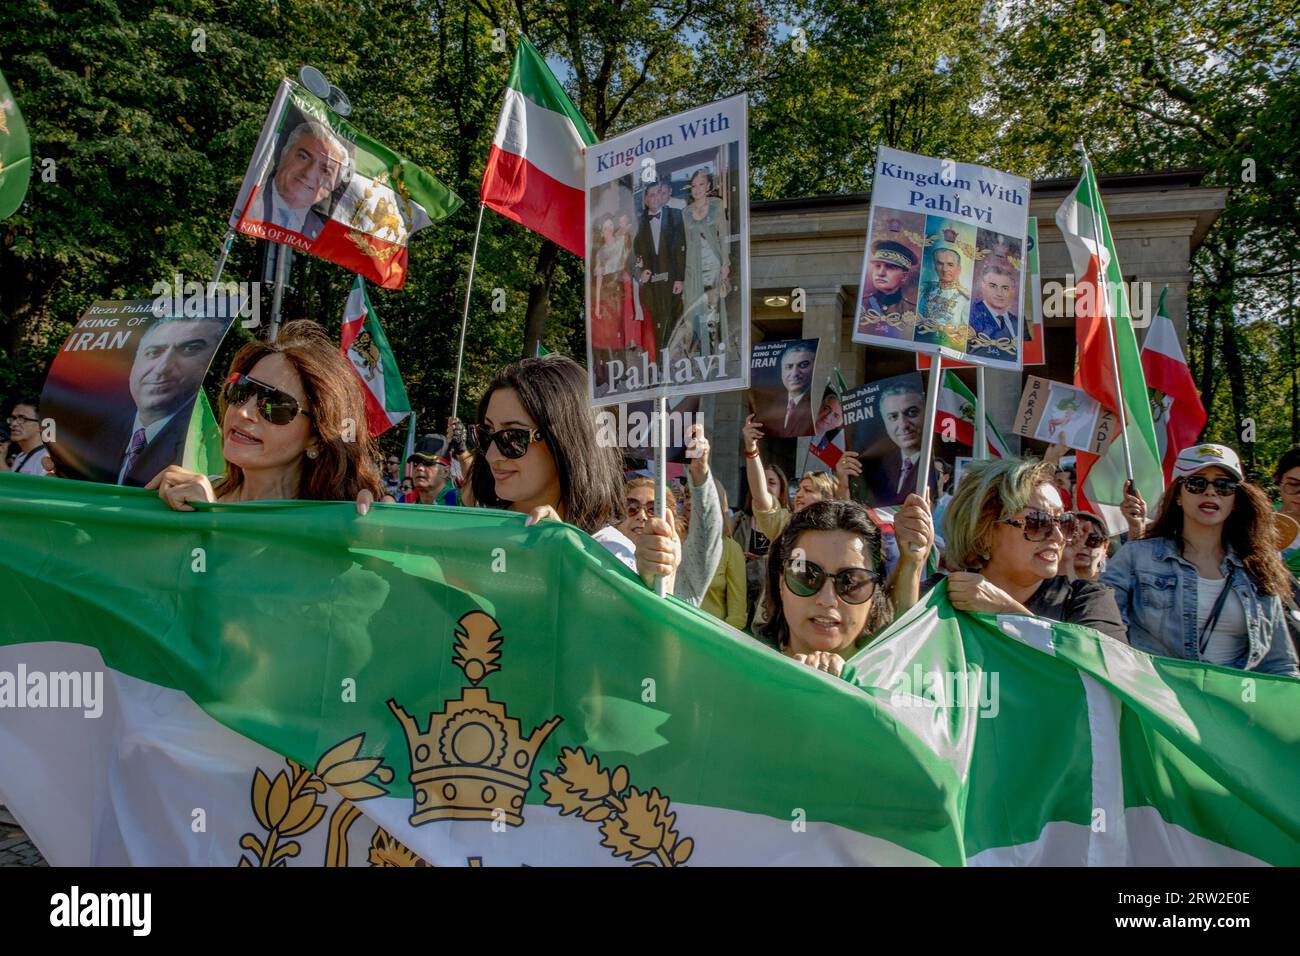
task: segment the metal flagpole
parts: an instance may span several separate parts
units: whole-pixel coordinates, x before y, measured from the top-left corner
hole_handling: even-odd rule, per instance
[[[921,456],[918,462],[918,470],[916,488],[918,493],[928,501],[929,479],[932,460],[932,447],[935,430],[934,426],[943,371],[942,364],[943,356],[941,351],[934,353],[932,361],[926,399],[925,419],[922,438]],[[918,546],[912,545],[913,553],[919,553]]]
[[[655,515],[662,520],[669,520],[666,513],[667,429],[667,412],[666,397],[660,396],[656,401],[655,417],[657,421],[655,429],[656,452],[655,465]],[[656,594],[660,597],[666,596],[667,580],[665,576],[657,576],[655,583]]]
[[[479,211],[468,276],[459,342],[455,381],[453,394],[452,417],[457,418],[464,349],[473,279],[475,268],[482,221],[484,214],[485,206],[481,201]]]
[[[289,246],[276,244],[276,263],[271,316],[267,339],[271,344],[277,340],[281,316],[281,309],[284,287],[287,280],[289,258],[292,254],[292,250]]]
[[[975,449],[974,456],[976,460],[984,460],[989,457],[986,424],[986,383],[985,376],[986,368],[982,365],[978,365],[976,369],[977,398],[976,409],[975,436]]]
[[[214,284],[219,282],[221,276],[229,253],[232,247],[234,238],[236,234],[233,230],[228,230],[224,237],[212,280]]]
[[[1099,268],[1102,272],[1099,283],[1103,315],[1107,330],[1107,338],[1110,349],[1118,409],[1120,415],[1122,444],[1127,478],[1130,484],[1134,479],[1128,431],[1127,416],[1120,375],[1114,326],[1115,318],[1112,314],[1109,302],[1109,263],[1103,264],[1101,253],[1104,240],[1098,211],[1101,203],[1099,191],[1086,148],[1080,140],[1078,147],[1083,157],[1094,231]]]

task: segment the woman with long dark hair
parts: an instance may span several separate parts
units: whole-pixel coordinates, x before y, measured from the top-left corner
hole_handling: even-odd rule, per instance
[[[892,621],[893,611],[885,588],[880,532],[863,507],[855,502],[823,500],[795,512],[767,555],[766,623],[761,635],[792,659],[838,676],[845,661]]]
[[[509,510],[528,515],[527,525],[546,519],[565,521],[592,535],[612,552],[624,556],[635,551],[635,570],[649,586],[660,574],[669,578],[668,591],[673,592],[673,577],[681,560],[681,545],[674,524],[650,517],[634,544],[614,526],[623,518],[624,486],[620,448],[599,441],[595,418],[587,400],[587,372],[568,357],[555,354],[521,360],[507,367],[491,381],[480,400],[470,439],[476,453],[470,468],[465,497],[472,504]]]
[[[147,483],[173,510],[195,511],[190,502],[231,502],[275,499],[354,500],[363,515],[372,501],[386,498],[366,424],[365,400],[355,374],[323,329],[312,321],[293,321],[283,326],[275,344],[257,340],[245,344],[232,359],[218,405],[226,472],[214,485],[207,476],[172,464]]]
[[[1133,647],[1155,654],[1194,660],[1260,673],[1299,676],[1296,654],[1288,635],[1286,615],[1296,613],[1291,596],[1291,583],[1275,542],[1269,500],[1262,490],[1244,479],[1238,456],[1232,449],[1212,443],[1183,448],[1174,462],[1174,481],[1163,495],[1156,519],[1139,539],[1124,545],[1100,579],[1113,589]]]

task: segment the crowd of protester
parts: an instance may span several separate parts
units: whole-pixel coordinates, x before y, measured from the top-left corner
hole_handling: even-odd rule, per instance
[[[1281,499],[1275,509],[1262,487],[1248,481],[1234,450],[1208,442],[1181,450],[1169,485],[1149,518],[1146,502],[1133,490],[1122,505],[1127,532],[1115,537],[1099,516],[1076,509],[1075,475],[1059,463],[1059,448],[1045,459],[999,458],[969,463],[953,488],[950,469],[939,468],[937,489],[907,496],[884,526],[880,512],[847,499],[862,462],[846,453],[833,473],[816,471],[800,476],[792,492],[785,472],[762,458],[763,427],[750,416],[740,434],[748,493],[743,507],[732,513],[725,490],[710,471],[710,441],[699,424],[690,429],[685,477],[667,488],[665,518],[656,516],[654,481],[628,470],[620,449],[599,442],[584,369],[560,354],[524,359],[502,370],[485,389],[470,425],[449,418],[446,435],[424,434],[407,455],[381,455],[372,439],[353,440],[344,423],[366,420],[364,395],[350,367],[321,327],[304,321],[286,324],[275,344],[249,342],[232,359],[218,405],[225,473],[207,476],[172,464],[147,483],[173,509],[192,512],[195,503],[295,499],[353,502],[363,516],[374,502],[498,508],[523,514],[527,525],[560,520],[589,534],[642,581],[747,632],[799,663],[837,675],[846,660],[943,581],[953,607],[968,612],[1035,616],[1088,627],[1148,653],[1296,678],[1300,633],[1300,446],[1284,453],[1272,474]],[[44,476],[54,468],[43,441],[39,401],[26,397],[11,405],[4,470]]]

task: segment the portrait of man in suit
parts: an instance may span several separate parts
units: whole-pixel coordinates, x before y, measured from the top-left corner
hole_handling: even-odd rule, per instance
[[[686,265],[686,242],[681,211],[667,204],[673,193],[671,186],[666,179],[646,187],[643,196],[643,206],[633,244],[642,310],[654,323],[656,349],[668,347],[669,338],[683,311],[683,294]]]
[[[297,233],[309,240],[316,240],[328,219],[331,196],[347,175],[351,160],[344,145],[327,126],[314,120],[307,120],[291,130],[279,155],[275,168],[259,195],[258,214],[263,221]]]
[[[130,373],[129,385],[134,407],[130,417],[120,418],[116,430],[121,451],[116,473],[105,478],[118,484],[140,487],[146,484],[167,466],[181,461],[192,409],[204,376],[227,325],[226,320],[167,317],[155,321],[142,335]]]
[[[864,469],[873,498],[872,504],[879,506],[899,505],[918,488],[917,475],[923,440],[925,398],[918,375],[914,383],[901,382],[888,386],[880,395],[878,409],[890,445],[878,467]],[[933,492],[937,486],[937,476],[932,462],[927,482]]]
[[[1014,307],[1019,296],[1020,282],[1018,274],[1007,262],[995,258],[986,264],[982,272],[979,289],[982,298],[972,307],[970,322],[971,330],[993,341],[978,345],[979,339],[974,339],[968,351],[971,355],[1015,361],[1019,326]],[[1010,343],[1012,351],[1007,351],[995,343],[1005,341]]]
[[[811,405],[811,384],[816,355],[816,342],[812,340],[793,340],[781,351],[777,366],[780,376],[780,388],[751,386],[751,390],[755,403],[755,417],[763,424],[765,435],[772,438],[788,438],[813,435],[813,409]]]

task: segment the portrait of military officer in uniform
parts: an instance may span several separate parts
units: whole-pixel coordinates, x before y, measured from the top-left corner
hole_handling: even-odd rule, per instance
[[[950,224],[940,230],[926,249],[925,256],[929,269],[921,291],[919,312],[928,322],[916,330],[915,340],[964,351],[971,303],[970,281],[973,270],[973,235],[965,241],[956,227]]]
[[[923,217],[882,208],[878,213],[872,235],[869,258],[864,270],[861,304],[858,319],[858,333],[898,339],[910,339],[917,310],[918,265],[920,260],[919,250],[924,224]]]

